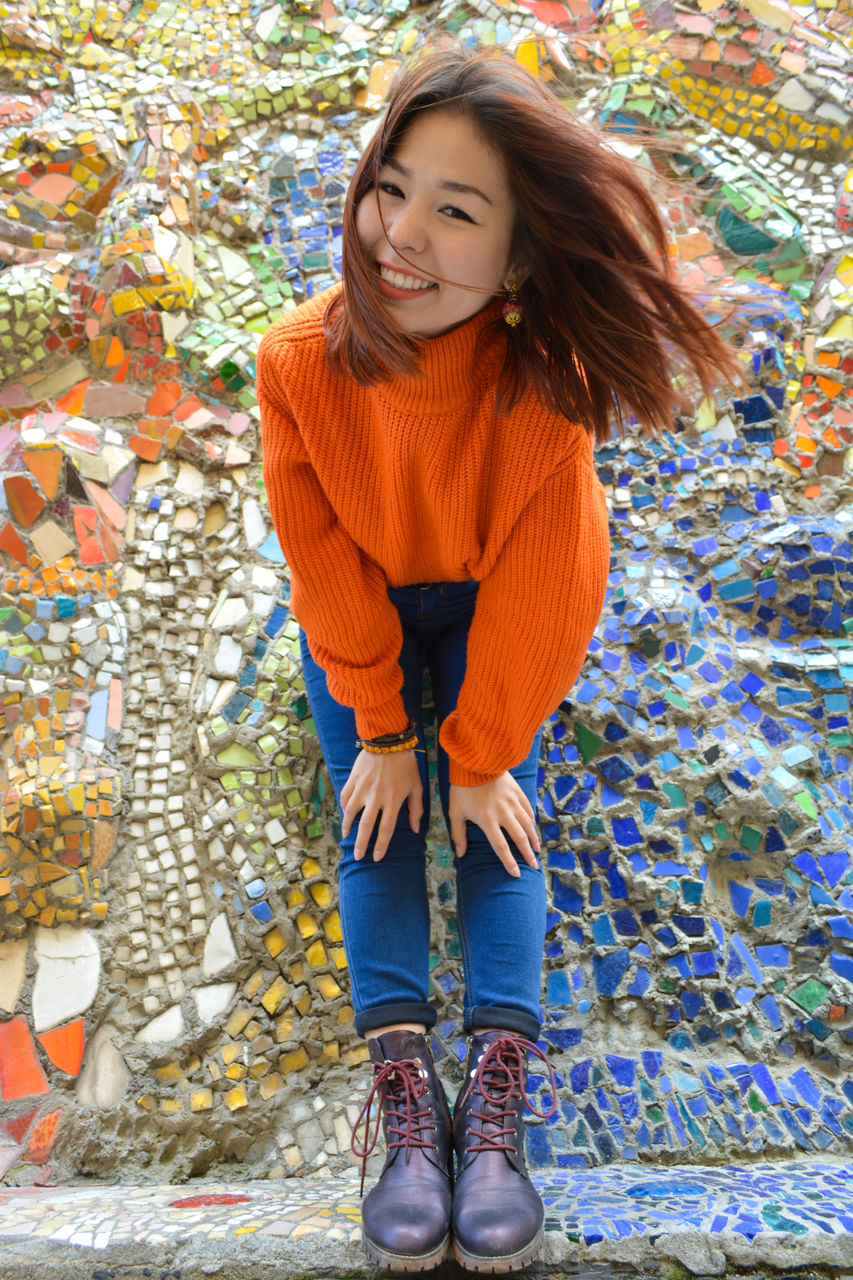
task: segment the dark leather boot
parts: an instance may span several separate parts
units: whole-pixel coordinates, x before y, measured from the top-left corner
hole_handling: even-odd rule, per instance
[[[525,1105],[545,1119],[557,1110],[554,1074],[545,1054],[533,1043],[509,1032],[487,1031],[471,1036],[466,1064],[466,1078],[454,1108],[453,1139],[458,1158],[452,1217],[455,1256],[464,1269],[492,1273],[506,1273],[525,1266],[537,1256],[544,1237],[544,1207],[525,1170],[523,1113]],[[536,1112],[526,1096],[526,1055],[533,1054],[546,1064],[552,1084],[553,1102],[549,1112]]]
[[[381,1115],[386,1139],[387,1156],[381,1177],[362,1202],[363,1243],[368,1256],[383,1268],[408,1272],[425,1271],[439,1264],[448,1250],[450,1239],[452,1153],[449,1110],[444,1091],[436,1073],[428,1036],[407,1031],[390,1031],[367,1040],[374,1072],[373,1084],[354,1128],[352,1150],[362,1161],[362,1192],[366,1159],[376,1146]],[[359,1149],[354,1137],[363,1119],[365,1124],[365,1142]],[[378,1096],[372,1138],[370,1134],[370,1107]]]

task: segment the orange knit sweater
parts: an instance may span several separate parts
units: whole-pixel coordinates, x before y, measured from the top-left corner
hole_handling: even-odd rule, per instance
[[[566,695],[578,675],[603,603],[609,567],[608,522],[604,494],[593,467],[591,439],[585,429],[545,410],[531,391],[505,416],[496,415],[496,385],[504,337],[473,364],[476,337],[496,312],[492,305],[466,323],[425,343],[418,375],[366,387],[330,373],[326,362],[322,315],[335,287],[276,322],[262,339],[257,362],[257,390],[261,415],[264,475],[273,522],[291,574],[291,605],[336,701],[354,708],[357,730],[365,738],[405,728],[400,655],[403,631],[386,586],[473,579],[481,582],[468,641],[466,673],[456,709],[440,726],[440,742],[450,757],[450,782],[471,787],[493,779],[525,758],[537,728]]]

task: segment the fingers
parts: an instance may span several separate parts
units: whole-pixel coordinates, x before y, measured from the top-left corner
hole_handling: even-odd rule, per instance
[[[382,812],[382,816],[373,850],[373,861],[380,861],[385,855],[396,825],[396,812],[393,808],[385,807]]]
[[[498,858],[511,877],[518,878],[521,873],[516,860],[509,847],[500,829],[496,828],[486,832],[488,839]]]
[[[354,856],[356,860],[361,860],[364,856],[372,834],[376,819],[376,811],[373,807],[369,808],[365,806],[362,811],[355,843]]]
[[[506,828],[519,852],[526,863],[534,869],[539,868],[531,837],[531,833],[519,822]],[[538,840],[535,844],[538,848]]]
[[[408,807],[410,826],[413,832],[418,833],[423,816],[423,802],[420,784],[416,791],[411,792],[408,799]]]
[[[451,836],[456,856],[460,858],[464,856],[467,848],[467,841],[465,820],[458,815],[450,813]]]

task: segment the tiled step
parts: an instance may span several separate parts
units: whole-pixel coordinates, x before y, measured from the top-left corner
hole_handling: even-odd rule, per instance
[[[372,1273],[360,1246],[360,1203],[357,1177],[259,1182],[203,1182],[176,1186],[78,1185],[0,1191],[0,1267],[4,1280],[91,1280],[149,1275],[185,1279],[218,1274],[238,1280]],[[773,1271],[804,1276],[814,1267],[853,1272],[853,1170],[843,1161],[799,1161],[707,1167],[617,1164],[595,1169],[547,1172],[534,1178],[547,1207],[546,1243],[536,1269],[607,1280],[618,1275],[715,1276]],[[454,1263],[442,1270],[460,1274]]]

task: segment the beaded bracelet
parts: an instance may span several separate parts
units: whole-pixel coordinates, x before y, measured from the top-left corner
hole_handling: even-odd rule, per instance
[[[380,746],[374,745],[371,741],[367,741],[358,739],[356,745],[369,753],[376,754],[382,754],[393,753],[405,750],[410,750],[417,747],[418,737],[415,735],[405,741],[386,746]]]

